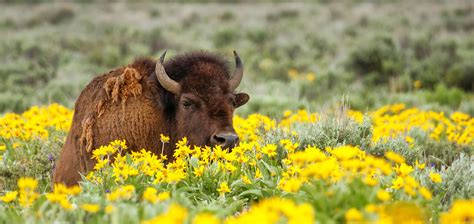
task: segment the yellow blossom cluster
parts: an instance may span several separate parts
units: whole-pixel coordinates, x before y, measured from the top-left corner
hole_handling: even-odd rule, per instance
[[[237,115],[233,117],[234,128],[238,134],[240,139],[244,141],[256,141],[261,140],[261,134],[276,128],[276,121],[266,116],[259,114],[250,114],[247,118],[243,118]]]
[[[0,136],[6,139],[18,138],[22,140],[29,140],[33,138],[37,138],[46,139],[49,135],[49,129],[51,128],[64,131],[69,130],[72,121],[73,111],[58,104],[51,104],[51,105],[44,107],[33,106],[28,110],[21,114],[8,113],[1,117],[0,118]]]
[[[354,208],[353,207],[350,215],[350,209],[346,214],[346,221],[349,223],[371,223],[366,217],[376,216],[377,223],[427,223],[427,219],[425,210],[417,204],[409,202],[404,202],[398,201],[393,203],[387,204],[368,204],[362,212]]]
[[[456,112],[447,117],[443,112],[426,111],[415,108],[408,108],[403,104],[385,105],[374,111],[367,113],[373,122],[373,142],[385,141],[389,138],[401,136],[405,135],[408,142],[411,146],[415,140],[411,137],[406,135],[413,129],[419,129],[428,133],[429,137],[437,141],[444,138],[451,142],[463,145],[470,145],[474,144],[474,119],[467,114]],[[28,140],[36,137],[44,139],[49,136],[49,129],[61,130],[65,131],[69,129],[72,121],[73,111],[66,108],[58,104],[50,104],[52,105],[42,107],[34,106],[22,114],[8,113],[0,118],[0,136],[6,139],[18,138],[22,140]],[[280,127],[288,127],[295,123],[313,123],[318,121],[319,117],[317,113],[310,113],[305,110],[299,110],[295,112],[289,111],[284,112],[282,120],[278,123],[274,120],[266,116],[259,114],[252,114],[245,119],[238,116],[234,117],[235,128],[241,139],[248,141],[258,141],[261,133],[267,131]],[[348,110],[348,116],[357,121],[362,123],[364,116],[360,111]],[[161,141],[168,142],[166,135]]]
[[[13,201],[17,198],[18,194],[18,191],[8,191],[10,192],[6,192],[5,195],[1,196],[0,195],[0,200],[6,203],[9,203]]]
[[[221,223],[219,219],[215,216],[209,213],[203,212],[205,213],[201,213],[195,216],[192,223],[195,224],[219,224]]]
[[[176,204],[172,204],[168,209],[167,211],[147,221],[143,222],[143,224],[159,224],[163,223],[178,224],[184,223],[188,215],[188,213],[187,209],[181,206]]]
[[[451,209],[447,212],[442,214],[441,217],[441,223],[473,223],[474,221],[474,200],[472,199],[470,200],[458,200],[454,202]]]
[[[36,190],[36,189],[38,185],[38,181],[34,179],[30,178],[21,178],[18,180],[19,194],[19,201],[20,205],[24,207],[28,207],[32,205],[35,200],[39,197],[39,193]]]
[[[72,210],[73,206],[69,201],[69,197],[76,195],[77,195],[81,192],[81,188],[78,186],[74,186],[69,188],[62,184],[58,184],[54,186],[54,189],[52,193],[46,193],[46,198],[52,203],[56,203],[60,205],[63,209],[68,210]]]
[[[304,80],[309,82],[313,82],[316,78],[316,76],[314,72],[302,73],[297,70],[293,68],[291,69],[289,69],[287,75],[288,73],[288,77],[292,79],[297,79]]]
[[[288,193],[297,193],[303,185],[321,181],[329,185],[340,182],[349,183],[355,179],[361,179],[368,186],[378,188],[377,198],[381,201],[390,201],[392,192],[401,192],[410,197],[420,197],[430,201],[433,197],[430,191],[411,175],[416,169],[423,170],[424,164],[413,166],[407,164],[402,156],[389,150],[385,155],[386,159],[370,155],[357,147],[349,146],[328,147],[323,150],[312,146],[307,146],[303,149],[297,150],[299,145],[288,139],[280,139],[280,145],[284,156],[281,161],[282,169],[278,172],[271,171],[269,175],[278,179],[278,189]],[[248,184],[264,179],[261,169],[256,162],[265,157],[270,160],[274,160],[278,150],[278,145],[272,143],[264,144],[257,142],[243,142],[231,151],[224,150],[218,146],[213,148],[208,147],[188,146],[186,138],[177,143],[173,161],[165,165],[165,159],[145,150],[134,152],[128,155],[116,154],[113,164],[107,163],[99,169],[89,174],[88,179],[100,183],[108,176],[114,177],[115,182],[124,183],[130,178],[138,176],[147,183],[155,185],[160,183],[173,184],[191,178],[200,178],[204,175],[217,177],[238,175],[243,183]],[[134,192],[134,187],[129,184],[114,191],[107,195],[108,200],[112,201],[130,198]],[[111,153],[117,152],[118,148],[127,149],[125,141],[113,141],[110,145],[102,147],[96,150],[104,150]],[[151,203],[159,201],[160,196],[155,188],[146,188],[143,198]],[[216,192],[223,196],[232,191],[232,187],[224,180],[216,186]],[[433,173],[433,182],[438,183],[442,180]],[[94,153],[101,154],[101,158],[110,155],[107,153]],[[382,185],[382,180],[389,184]],[[191,165],[190,160],[196,161]]]
[[[363,210],[359,210],[355,208],[352,208],[346,211],[345,218],[347,223],[375,223],[368,217],[372,217],[375,215],[377,221],[376,223],[428,223],[427,213],[425,210],[415,203],[398,201],[390,204],[367,204]],[[444,224],[457,223],[472,223],[474,219],[474,210],[472,209],[474,205],[474,200],[455,200],[450,210],[441,214],[440,223]]]
[[[315,217],[313,207],[309,204],[305,203],[297,205],[296,203],[291,200],[280,198],[268,198],[252,206],[248,211],[241,214],[235,217],[228,218],[225,222],[226,224],[249,223],[279,223],[284,221],[288,223],[297,224],[309,224],[314,223]]]
[[[143,195],[143,200],[145,200],[151,203],[155,203],[160,201],[164,201],[170,198],[170,193],[168,192],[164,192],[158,193],[158,190],[155,188],[151,187],[147,187],[144,192]]]
[[[300,110],[295,112],[285,111],[282,120],[278,122],[266,116],[254,114],[244,118],[234,116],[234,126],[242,141],[232,150],[224,149],[219,146],[192,146],[185,137],[175,144],[173,158],[155,154],[145,149],[134,151],[130,150],[125,140],[117,140],[93,150],[92,157],[96,163],[93,171],[87,174],[84,186],[100,188],[104,196],[77,200],[87,194],[78,187],[69,188],[62,185],[55,185],[52,192],[44,194],[43,200],[37,192],[38,182],[31,178],[21,178],[18,182],[18,191],[4,192],[0,199],[5,204],[31,208],[32,203],[45,201],[50,206],[68,212],[81,209],[89,215],[110,213],[126,203],[139,203],[146,206],[161,206],[161,213],[146,216],[146,223],[249,223],[315,223],[317,211],[315,204],[299,202],[306,201],[300,196],[309,194],[309,189],[329,198],[344,188],[356,187],[362,191],[370,204],[364,209],[353,207],[338,212],[347,223],[358,223],[368,221],[386,223],[403,222],[396,217],[401,214],[412,222],[425,222],[427,214],[413,202],[436,203],[435,197],[419,178],[427,164],[417,162],[411,164],[401,155],[388,149],[384,155],[375,156],[366,152],[360,147],[348,145],[321,148],[299,141],[298,135],[276,139],[264,139],[264,133],[278,129],[286,133],[291,130],[292,125],[318,122],[320,118],[318,114]],[[431,137],[439,124],[445,125],[439,137],[458,144],[472,144],[472,118],[460,113],[454,113],[448,119],[441,113],[419,111],[415,108],[407,109],[401,104],[379,109],[369,115],[374,123],[374,143],[390,137],[405,136],[408,143],[414,143],[414,139],[405,135],[415,128],[424,131]],[[238,214],[224,217],[207,212],[198,212],[176,203],[179,190],[196,189],[210,197],[214,197],[224,201],[239,198],[243,191],[263,197],[264,192],[283,197],[264,199]],[[465,208],[472,207],[472,201],[456,201],[452,208],[441,216],[442,223],[451,223],[460,220],[472,220],[472,214]],[[430,186],[443,183],[444,173],[424,171]],[[363,122],[365,116],[359,111],[349,111],[348,116],[359,122]],[[40,112],[25,113],[20,116],[26,123],[34,119]],[[164,145],[169,143],[169,137],[161,134],[160,139]],[[43,128],[62,128],[45,121]],[[453,133],[460,134],[455,139],[448,136]]]
[[[284,221],[288,223],[309,224],[314,223],[315,219],[313,208],[311,205],[306,203],[298,205],[294,202],[292,200],[279,198],[268,198],[250,207],[248,211],[244,212],[240,215],[228,217],[223,223],[227,224],[242,223],[279,223]],[[184,223],[188,216],[188,210],[180,205],[172,204],[167,211],[143,223],[145,224],[164,223]],[[211,214],[203,212],[205,213],[200,213],[195,216],[192,223],[196,224],[221,223],[217,217]]]
[[[284,127],[288,128],[294,123],[313,123],[317,121],[318,121],[318,117],[317,113],[309,113],[308,111],[304,110],[299,110],[295,113],[292,112],[288,110],[284,112],[284,116],[282,120],[281,121],[280,120],[279,127]]]
[[[130,199],[135,193],[135,187],[132,185],[124,185],[126,186],[122,186],[108,194],[107,195],[107,200],[111,201],[126,200]]]
[[[100,205],[96,204],[86,203],[84,204],[83,205],[82,203],[81,208],[84,210],[90,213],[97,213],[100,209]]]
[[[373,142],[385,141],[389,138],[407,135],[411,130],[418,129],[423,131],[428,134],[431,139],[438,141],[444,138],[451,142],[461,145],[474,145],[474,119],[467,114],[459,112],[455,112],[448,116],[441,112],[428,111],[424,111],[417,108],[406,108],[405,104],[396,104],[392,105],[386,105],[368,114],[373,121]],[[360,116],[352,113],[353,119],[360,121]],[[407,140],[408,144],[413,142],[413,138],[408,138]]]
[[[403,157],[391,151],[386,154],[387,160],[368,154],[364,151],[356,147],[350,146],[342,146],[333,148],[329,147],[322,150],[312,146],[308,146],[303,150],[295,152],[288,152],[288,156],[283,161],[285,168],[278,186],[284,191],[293,193],[298,191],[303,184],[316,180],[322,180],[328,183],[336,183],[340,181],[350,182],[355,178],[361,178],[365,184],[371,187],[381,187],[381,180],[392,180],[392,190],[396,190],[403,189],[406,194],[413,197],[418,194],[428,200],[431,200],[431,193],[427,188],[422,186],[411,174],[415,168],[405,163]],[[390,194],[382,189],[376,196],[382,201],[386,201],[390,199]]]
[[[1,195],[0,200],[6,203],[10,203],[14,202],[18,199],[19,204],[23,207],[30,207],[40,195],[39,194],[36,190],[38,185],[38,181],[32,178],[27,177],[23,177],[18,180],[18,186],[19,190],[17,191],[13,191],[7,192],[2,197]]]

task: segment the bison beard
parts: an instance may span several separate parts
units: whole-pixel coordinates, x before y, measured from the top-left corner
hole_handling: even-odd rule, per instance
[[[242,78],[243,68],[241,61],[235,51],[236,69],[231,76],[227,62],[217,55],[204,52],[194,52],[178,56],[163,64],[165,54],[157,61],[150,59],[139,59],[125,67],[119,68],[97,77],[91,81],[81,93],[76,103],[72,126],[63,147],[53,175],[53,182],[58,183],[63,183],[69,186],[77,184],[81,179],[81,173],[87,173],[93,169],[95,162],[92,158],[92,151],[99,147],[117,139],[125,139],[130,150],[137,150],[146,149],[157,154],[161,152],[160,134],[170,135],[170,143],[165,146],[164,154],[172,160],[173,147],[178,140],[186,136],[190,144],[197,145],[220,145],[231,148],[239,141],[232,125],[232,120],[234,109],[244,104],[250,99],[246,93],[234,93]]]

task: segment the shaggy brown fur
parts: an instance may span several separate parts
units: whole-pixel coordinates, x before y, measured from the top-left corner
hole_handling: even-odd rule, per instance
[[[93,169],[95,162],[91,157],[93,150],[116,139],[125,139],[130,150],[139,150],[144,148],[157,154],[161,149],[160,134],[169,135],[171,139],[165,150],[164,154],[171,158],[176,141],[186,136],[191,144],[200,145],[210,144],[210,137],[217,132],[233,132],[232,119],[234,108],[245,104],[249,98],[245,93],[234,94],[229,88],[228,80],[230,76],[228,64],[218,56],[203,52],[196,52],[179,56],[163,64],[169,77],[180,83],[182,88],[179,94],[175,95],[165,90],[159,83],[154,72],[156,61],[149,59],[139,59],[125,67],[116,69],[93,79],[81,93],[75,105],[75,111],[72,126],[56,167],[53,179],[55,183],[64,183],[68,185],[75,185],[81,178],[79,173],[85,173]]]

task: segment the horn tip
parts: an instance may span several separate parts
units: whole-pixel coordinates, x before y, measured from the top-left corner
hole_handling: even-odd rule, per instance
[[[235,49],[233,52],[235,59],[237,65],[238,65],[242,64],[241,60],[237,52],[236,51]]]
[[[167,49],[165,49],[165,50],[160,57],[160,63],[163,63],[164,61],[165,55],[166,57]]]

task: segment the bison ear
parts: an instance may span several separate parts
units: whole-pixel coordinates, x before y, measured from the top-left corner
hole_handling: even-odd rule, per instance
[[[245,104],[249,101],[250,98],[248,94],[244,93],[237,93],[239,94],[235,94],[235,106],[236,108],[241,106]]]

